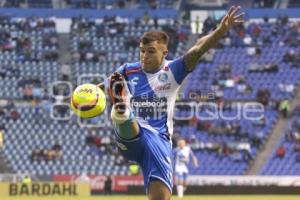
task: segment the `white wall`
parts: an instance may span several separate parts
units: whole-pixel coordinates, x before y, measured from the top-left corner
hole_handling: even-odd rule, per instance
[[[70,33],[71,25],[72,22],[70,18],[57,18],[55,19],[56,25],[56,29],[58,33]]]

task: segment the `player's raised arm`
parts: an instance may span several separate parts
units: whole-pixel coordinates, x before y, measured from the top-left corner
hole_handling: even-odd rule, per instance
[[[215,46],[218,42],[231,27],[237,24],[242,23],[244,22],[243,17],[245,13],[237,14],[240,9],[240,6],[232,6],[227,13],[223,18],[221,21],[220,25],[214,31],[207,35],[199,39],[195,45],[189,49],[187,53],[184,55],[184,59],[186,67],[187,67],[187,71],[191,71],[196,67],[199,60],[209,49]]]

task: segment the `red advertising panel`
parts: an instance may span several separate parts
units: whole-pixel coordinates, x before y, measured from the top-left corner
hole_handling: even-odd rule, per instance
[[[142,176],[114,176],[113,179],[113,190],[116,191],[126,191],[128,190],[128,186],[131,185],[131,186],[134,185],[140,186],[144,184]]]

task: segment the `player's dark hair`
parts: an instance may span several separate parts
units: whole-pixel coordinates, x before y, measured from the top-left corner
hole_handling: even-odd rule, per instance
[[[140,42],[143,44],[148,44],[153,42],[156,41],[159,43],[166,44],[167,46],[169,41],[169,37],[165,32],[161,31],[157,31],[157,30],[155,31],[151,31],[145,32],[141,38]]]

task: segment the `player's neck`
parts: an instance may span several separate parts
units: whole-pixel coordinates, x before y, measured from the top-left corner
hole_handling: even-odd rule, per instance
[[[142,70],[147,73],[155,74],[156,73],[162,69],[164,67],[166,60],[164,59],[158,68],[153,70],[147,70],[143,68]]]

